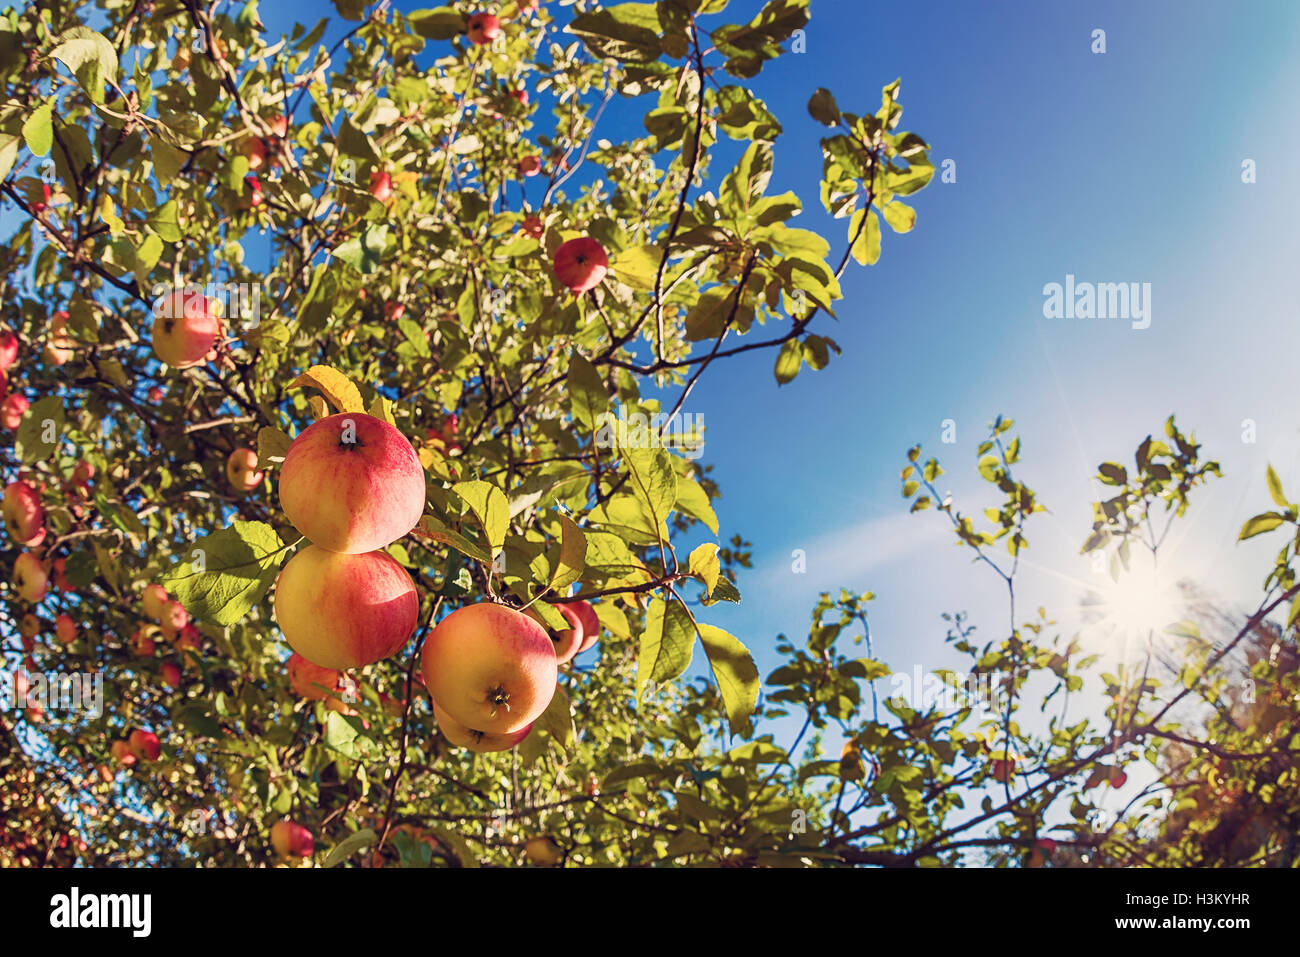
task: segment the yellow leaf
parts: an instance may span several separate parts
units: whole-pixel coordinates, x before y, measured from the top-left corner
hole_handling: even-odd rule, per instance
[[[306,387],[316,388],[340,412],[363,412],[365,408],[358,388],[346,375],[328,366],[314,365],[290,383],[289,388]]]
[[[718,557],[719,546],[714,543],[704,543],[693,550],[689,557],[688,566],[691,573],[700,576],[706,585],[710,595],[716,586],[720,571],[720,565]]]
[[[382,420],[396,427],[396,420],[392,410],[393,405],[391,401],[381,395],[377,394],[372,402],[368,411],[369,415]]]

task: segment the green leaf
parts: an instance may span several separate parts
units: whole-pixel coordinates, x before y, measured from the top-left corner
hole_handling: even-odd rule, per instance
[[[897,233],[906,233],[914,227],[916,218],[915,210],[900,201],[894,201],[885,206],[881,212],[885,220]]]
[[[351,834],[332,848],[326,857],[323,866],[328,869],[345,861],[358,851],[371,846],[377,842],[377,834],[372,829],[364,829]]]
[[[228,627],[244,617],[262,598],[273,582],[286,550],[272,527],[266,523],[235,520],[230,527],[211,534],[195,542],[188,550],[185,557],[162,575],[159,581],[187,610],[192,617]]]
[[[451,850],[458,859],[463,868],[478,868],[480,863],[466,840],[458,832],[433,825],[426,825],[425,829],[438,840],[440,844]]]
[[[4,180],[8,175],[16,159],[19,146],[19,138],[14,135],[0,132],[0,181]]]
[[[549,585],[551,589],[558,592],[579,579],[584,569],[587,545],[585,536],[581,528],[573,521],[565,515],[560,515],[559,519],[562,527],[560,558]]]
[[[63,63],[76,77],[79,83],[93,102],[100,105],[104,102],[103,86],[107,82],[117,82],[119,64],[117,54],[111,42],[102,35],[86,26],[78,25],[67,30],[59,36],[57,44],[51,52],[51,56]]]
[[[44,156],[48,154],[53,142],[52,117],[52,103],[47,101],[37,108],[27,119],[23,124],[22,129],[23,140],[32,154],[36,156]]]
[[[563,747],[567,748],[573,745],[574,738],[574,727],[571,704],[564,689],[557,685],[555,692],[545,711],[537,718],[536,727],[543,730]]]
[[[775,368],[775,376],[779,385],[783,385],[793,380],[800,370],[802,363],[802,348],[798,339],[790,339],[784,343],[777,357]]]
[[[259,429],[257,454],[259,467],[264,468],[269,465],[281,463],[286,455],[291,442],[289,436],[279,429],[271,427],[263,427]]]
[[[686,337],[688,341],[698,341],[717,338],[726,327],[727,320],[736,291],[733,287],[715,286],[702,293],[687,313],[685,320]]]
[[[434,516],[425,515],[417,527],[420,532],[436,541],[450,546],[468,557],[485,564],[492,564],[492,557],[479,546],[458,532],[448,527]]]
[[[824,88],[818,88],[811,98],[808,104],[808,112],[815,120],[829,127],[837,126],[841,120],[841,114],[832,93]]]
[[[597,57],[617,59],[625,63],[649,63],[657,60],[663,51],[660,22],[655,5],[651,3],[624,3],[580,14],[566,27],[566,31],[581,38],[589,50]]]
[[[449,40],[460,34],[465,28],[465,17],[452,7],[442,6],[434,8],[413,11],[406,17],[415,33],[426,39]]]
[[[609,396],[604,381],[600,374],[590,362],[575,350],[571,353],[567,381],[571,412],[575,421],[586,431],[592,431],[596,429],[598,417],[609,408]]]
[[[881,233],[879,220],[874,209],[865,209],[856,211],[850,221],[849,236],[852,241],[852,256],[861,265],[874,265],[879,259],[881,252]],[[864,215],[866,219],[865,227],[863,223]]]
[[[658,686],[683,674],[690,665],[695,637],[695,632],[688,610],[675,599],[666,604],[663,599],[656,598],[651,601],[646,614],[645,627],[640,640],[637,667],[636,696],[639,700],[646,685]]]
[[[809,23],[809,0],[769,0],[757,16],[746,25],[727,25],[712,31],[711,39],[720,52],[729,58],[723,68],[737,77],[748,78],[757,75],[765,62],[778,56],[781,51],[779,44]]]
[[[389,227],[385,224],[367,226],[361,236],[355,237],[337,247],[334,251],[335,256],[363,274],[374,273],[386,248]]]
[[[171,243],[181,242],[182,236],[178,223],[176,200],[171,200],[153,212],[148,221],[150,226],[161,240]]]
[[[163,251],[163,241],[156,235],[149,232],[135,249],[136,262],[135,274],[142,282],[157,263]]]
[[[727,713],[730,730],[734,734],[741,733],[753,713],[757,700],[760,682],[757,669],[750,653],[743,643],[722,629],[709,624],[698,624],[699,637],[704,646]]]
[[[64,428],[65,414],[62,400],[56,396],[46,396],[32,404],[23,415],[15,439],[15,453],[25,465],[49,458],[57,449]]]
[[[646,504],[656,522],[663,522],[671,511],[677,496],[677,475],[673,469],[671,455],[664,448],[626,449],[623,454],[624,462],[632,476],[631,486],[635,491],[636,497]]]
[[[623,250],[614,255],[609,262],[609,267],[618,280],[632,288],[643,291],[653,290],[662,252],[656,245],[644,245]]]
[[[1284,517],[1276,513],[1263,513],[1246,520],[1239,534],[1238,541],[1242,541],[1277,528],[1283,523]]]
[[[1267,467],[1267,482],[1270,494],[1275,503],[1280,507],[1285,509],[1290,508],[1290,504],[1284,494],[1281,481],[1270,463]]]
[[[493,555],[503,546],[509,525],[509,505],[505,495],[500,488],[485,481],[478,480],[457,483],[451,488],[471,508],[486,533],[489,549]]]
[[[406,342],[410,344],[418,356],[426,359],[432,355],[427,337],[418,323],[411,319],[404,317],[398,320],[397,324]]]

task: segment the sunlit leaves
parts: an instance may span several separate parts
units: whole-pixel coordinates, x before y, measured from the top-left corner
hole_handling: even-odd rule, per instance
[[[231,525],[197,540],[160,578],[160,583],[183,604],[192,617],[228,627],[243,618],[259,602],[274,580],[285,553],[285,546],[270,526],[260,522],[235,521]]]
[[[104,103],[103,85],[107,82],[116,82],[118,70],[118,59],[115,49],[107,38],[86,26],[77,25],[67,30],[59,36],[57,44],[51,52],[51,56],[63,63],[75,75],[92,102]]]
[[[646,614],[644,630],[641,636],[637,661],[636,692],[638,699],[647,686],[656,686],[679,677],[690,665],[696,633],[689,612],[679,601],[655,598],[650,604]]]
[[[36,156],[43,156],[49,153],[53,141],[52,118],[52,101],[47,101],[37,107],[22,125],[22,133],[24,142],[28,149]]]
[[[654,3],[622,3],[579,15],[566,27],[566,31],[579,37],[596,57],[615,59],[627,63],[648,63],[658,58],[663,50],[659,20]]]
[[[357,386],[343,373],[329,366],[317,365],[311,367],[291,382],[288,388],[309,387],[317,389],[334,407],[339,412],[363,412],[365,407]]]

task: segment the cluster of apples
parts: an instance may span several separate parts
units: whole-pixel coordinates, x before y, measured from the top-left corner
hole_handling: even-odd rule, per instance
[[[114,741],[110,747],[111,756],[126,768],[145,761],[152,762],[157,761],[161,753],[160,739],[153,732],[137,729],[131,732],[127,738]]]
[[[317,420],[292,441],[282,464],[278,488],[281,507],[291,523],[312,544],[297,552],[279,573],[274,600],[275,617],[291,649],[319,668],[340,670],[362,667],[398,653],[415,629],[420,599],[408,571],[382,550],[412,530],[423,515],[426,493],[424,472],[412,444],[391,424],[364,413],[340,413]]]
[[[11,330],[6,329],[0,332],[0,396],[3,400],[0,404],[0,425],[9,430],[17,429],[23,416],[30,404],[26,397],[18,392],[9,392],[9,372],[18,359],[19,342],[16,336]]]

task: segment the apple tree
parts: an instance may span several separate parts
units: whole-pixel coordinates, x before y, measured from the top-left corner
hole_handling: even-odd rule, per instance
[[[778,383],[845,357],[826,333],[845,270],[878,263],[884,229],[908,233],[917,218],[907,199],[933,176],[926,140],[902,129],[898,81],[864,104],[809,90],[808,112],[827,129],[819,144],[782,142],[782,125],[759,96],[766,63],[800,45],[811,20],[808,0],[771,0],[749,19],[717,0],[617,4],[461,3],[410,12],[337,0],[331,17],[274,35],[249,4],[99,0],[0,13],[0,194],[4,196],[5,544],[4,650],[11,707],[0,715],[0,780],[29,840],[6,820],[0,861],[254,865],[289,859],[330,866],[631,865],[930,865],[971,860],[1030,864],[1189,859],[1209,816],[1186,817],[1207,786],[1269,796],[1270,816],[1251,837],[1251,862],[1274,862],[1296,851],[1295,726],[1294,609],[1271,652],[1247,664],[1273,704],[1262,717],[1173,716],[1179,703],[1213,702],[1233,659],[1191,630],[1168,695],[1148,668],[1095,676],[1110,701],[1103,717],[1065,716],[1095,661],[1015,600],[1016,567],[1041,503],[1016,477],[1020,442],[996,419],[977,466],[1000,495],[982,532],[935,486],[941,464],[909,452],[902,488],[914,511],[938,511],[1009,592],[1005,637],[980,645],[962,614],[951,617],[952,646],[995,682],[990,710],[914,708],[876,693],[889,668],[869,647],[869,592],[822,596],[804,641],[777,640],[784,663],[763,680],[749,648],[771,636],[733,636],[709,620],[716,603],[740,601],[752,546],[715,509],[720,489],[672,422],[710,366],[746,351],[769,350]],[[366,506],[323,479],[289,508],[279,479],[298,438],[331,415],[371,418],[403,435],[424,474],[418,521],[381,550],[414,584],[412,627],[396,651],[349,669],[290,659],[290,618],[332,628],[308,592],[276,588],[283,569],[311,547],[297,510],[340,523]],[[598,618],[597,641],[563,663],[527,736],[503,752],[474,751],[434,715],[420,654],[450,612],[485,604],[531,611],[556,636],[585,602]],[[1115,488],[1085,546],[1117,555],[1145,544],[1133,515],[1158,507],[1180,517],[1193,490],[1218,472],[1170,419],[1166,441],[1147,440],[1131,474],[1109,462],[1100,473]],[[831,239],[792,224],[805,199],[768,189],[782,151],[820,148],[824,170],[815,200],[838,225]],[[1230,641],[1236,648],[1295,594],[1292,541],[1269,580],[1270,600]],[[1141,761],[1153,783],[1104,827],[1094,798]],[[1259,518],[1251,534],[1298,521],[1277,485],[1278,511]],[[363,628],[368,595],[328,616]],[[1062,715],[1026,711],[1028,690]]]

